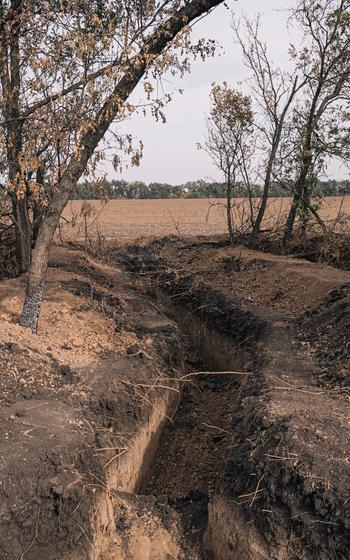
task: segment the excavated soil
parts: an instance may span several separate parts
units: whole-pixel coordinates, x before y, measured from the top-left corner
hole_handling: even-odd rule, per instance
[[[232,438],[231,427],[231,419],[234,412],[237,383],[223,379],[218,380],[218,376],[209,376],[198,376],[195,382],[186,385],[183,390],[182,399],[175,416],[168,424],[161,439],[161,452],[148,480],[142,489],[144,494],[165,494],[173,498],[185,495],[190,492],[206,495],[218,492],[222,481],[227,455],[227,450]]]
[[[153,460],[162,426],[178,401],[177,372],[183,369],[183,338],[175,323],[158,312],[146,299],[136,292],[127,274],[116,268],[93,261],[81,252],[56,248],[52,254],[42,313],[37,336],[17,325],[24,292],[24,278],[8,280],[0,284],[0,372],[1,399],[0,404],[0,493],[0,560],[42,560],[78,559],[139,558],[138,546],[145,551],[143,558],[153,560],[161,549],[170,558],[184,558],[182,537],[175,509],[171,526],[166,524],[168,513],[154,504],[149,506],[132,494],[138,487]],[[122,510],[132,512],[128,523],[122,521]]]
[[[221,298],[228,294],[241,302],[243,307],[251,304],[267,311],[279,313],[283,320],[292,320],[293,326],[298,332],[295,344],[299,345],[305,353],[314,357],[320,369],[316,369],[320,385],[344,392],[350,385],[350,333],[349,329],[350,305],[349,293],[350,281],[350,273],[327,265],[311,263],[299,258],[263,253],[242,247],[230,247],[226,241],[211,242],[198,240],[186,243],[176,238],[168,238],[153,243],[147,247],[147,263],[151,260],[153,269],[161,271],[162,277],[171,271],[182,282],[192,278],[196,284],[199,280],[209,288],[210,292],[208,298]]]
[[[0,560],[344,560],[350,557],[349,376],[349,273],[287,256],[282,257],[208,241],[169,238],[150,243],[145,242],[109,252],[108,264],[96,261],[79,250],[53,249],[38,336],[17,325],[24,292],[23,277],[0,282],[0,434]]]
[[[205,536],[208,557],[218,559],[341,559],[348,558],[350,553],[350,521],[348,504],[350,473],[348,458],[350,409],[349,403],[346,329],[348,322],[348,273],[288,257],[280,257],[214,243],[200,242],[185,243],[178,239],[168,239],[143,246],[130,246],[123,258],[158,304],[166,299],[168,312],[177,320],[213,369],[237,369],[240,359],[247,376],[232,396],[234,407],[227,413],[231,420],[226,431],[232,435],[223,476],[219,485],[208,498],[208,526]],[[177,426],[169,428],[165,449],[176,449],[180,481],[182,469],[186,470],[186,455],[182,448],[181,423],[186,418],[186,396]],[[154,485],[168,487],[168,464],[164,461],[164,468],[155,470]],[[343,377],[328,375],[338,367],[343,369]],[[326,363],[321,359],[330,352]],[[332,361],[332,351],[339,361]]]

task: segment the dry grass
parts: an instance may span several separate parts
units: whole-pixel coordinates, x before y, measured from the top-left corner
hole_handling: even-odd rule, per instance
[[[138,238],[143,236],[152,237],[159,237],[172,234],[183,236],[209,235],[226,233],[227,229],[225,213],[224,200],[220,199],[168,199],[164,200],[112,200],[107,203],[99,201],[90,201],[94,211],[86,218],[90,239],[112,239],[125,240]],[[83,202],[79,201],[71,201],[66,208],[61,225],[62,236],[66,239],[83,241],[85,237],[85,227],[84,220],[81,214]],[[329,197],[324,199],[320,214],[324,220],[329,221],[335,220],[340,212],[346,216],[350,216],[350,197]],[[282,223],[290,204],[290,199],[270,199],[264,224],[265,228],[276,227],[277,223]],[[248,217],[248,202],[241,199],[237,201],[236,215],[237,224]]]

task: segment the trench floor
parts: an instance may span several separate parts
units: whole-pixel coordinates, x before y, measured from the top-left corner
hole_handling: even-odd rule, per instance
[[[238,384],[231,377],[213,374],[194,376],[183,388],[181,401],[173,418],[169,421],[163,432],[157,457],[146,482],[141,490],[142,494],[161,496],[166,496],[168,503],[180,512],[185,538],[195,547],[200,558],[207,558],[203,552],[202,540],[207,524],[207,507],[210,496],[219,492],[229,450],[232,445],[232,432],[230,431],[235,399]],[[190,371],[209,371],[208,366],[196,360],[189,364]]]

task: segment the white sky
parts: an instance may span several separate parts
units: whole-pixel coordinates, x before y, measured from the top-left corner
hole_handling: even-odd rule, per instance
[[[248,70],[243,66],[239,47],[234,44],[231,22],[232,10],[237,17],[243,12],[250,16],[262,14],[261,36],[267,43],[271,59],[284,67],[288,66],[288,48],[293,39],[287,26],[287,9],[295,4],[295,0],[227,0],[228,9],[222,4],[212,13],[197,24],[194,33],[195,37],[204,37],[216,39],[223,46],[224,54],[209,60],[193,62],[191,73],[182,79],[172,76],[170,89],[174,87],[183,89],[183,95],[177,94],[166,109],[167,123],[157,122],[150,116],[135,115],[123,125],[122,130],[130,133],[144,142],[144,156],[139,167],[126,169],[121,176],[113,171],[109,165],[106,166],[109,178],[123,178],[130,181],[141,180],[147,183],[155,181],[176,184],[198,179],[219,179],[219,175],[204,152],[197,149],[197,143],[203,141],[205,133],[205,117],[209,110],[209,95],[212,81],[226,81],[234,87],[248,76]],[[344,177],[348,174],[338,169],[338,164],[333,164],[328,173],[335,178]],[[140,90],[135,94],[135,99],[143,98]]]

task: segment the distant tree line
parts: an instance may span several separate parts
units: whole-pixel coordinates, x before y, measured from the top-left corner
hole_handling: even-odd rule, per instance
[[[148,184],[141,181],[130,182],[123,180],[103,181],[97,185],[88,181],[78,186],[71,199],[99,199],[103,198],[114,199],[156,199],[189,198],[226,198],[226,187],[225,183],[215,182],[210,182],[202,180],[188,182],[184,184],[176,185],[165,183],[152,182]],[[314,192],[315,196],[341,196],[350,194],[350,180],[325,180],[323,181],[318,181]],[[289,197],[294,190],[294,186],[291,182],[288,189],[276,182],[272,182],[269,194],[270,197]],[[261,197],[263,187],[259,185],[251,185],[251,193],[253,197]],[[246,196],[246,186],[237,184],[235,192],[236,196],[241,197]]]

